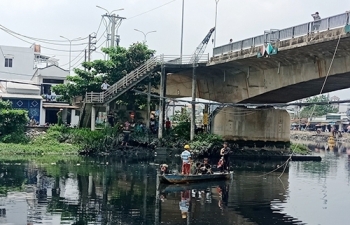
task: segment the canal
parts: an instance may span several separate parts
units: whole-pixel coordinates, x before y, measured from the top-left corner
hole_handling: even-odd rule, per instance
[[[342,145],[331,151],[326,151],[323,146],[310,143],[309,147],[313,150],[313,154],[322,156],[322,162],[291,162],[284,173],[279,172],[267,173],[284,162],[252,162],[236,161],[234,179],[228,182],[209,182],[202,184],[179,186],[160,185],[157,190],[156,170],[159,159],[144,162],[133,159],[117,158],[86,158],[72,157],[68,159],[63,157],[13,157],[9,159],[4,157],[0,160],[0,224],[16,225],[37,224],[140,224],[189,224],[193,225],[212,224],[236,224],[240,225],[267,224],[297,224],[326,225],[331,224],[344,225],[349,224],[348,215],[350,200],[350,149]],[[167,162],[172,168],[176,168],[179,158],[173,157]]]

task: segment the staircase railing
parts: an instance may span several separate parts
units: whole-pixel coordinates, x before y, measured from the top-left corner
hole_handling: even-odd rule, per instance
[[[158,55],[160,56],[155,56],[151,58],[134,70],[127,74],[122,78],[112,85],[104,92],[99,93],[95,92],[87,92],[85,98],[85,103],[104,103],[108,101],[114,97],[121,90],[136,81],[141,77],[147,74],[153,70],[157,66],[162,64],[173,65],[189,65],[193,63],[191,61],[194,55],[185,55],[181,58],[178,56],[171,56]],[[198,63],[207,63],[209,60],[209,54],[203,54],[198,56]]]
[[[127,74],[122,78],[107,89],[104,94],[104,97],[106,100],[114,96],[119,90],[120,89],[127,86],[128,84],[133,82],[139,79],[139,78],[147,73],[162,62],[159,60],[163,57],[159,56],[156,56],[148,60],[143,64],[134,70]]]

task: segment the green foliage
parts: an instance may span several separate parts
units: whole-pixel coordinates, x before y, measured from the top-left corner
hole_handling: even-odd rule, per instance
[[[53,87],[54,92],[59,95],[62,95],[62,99],[70,102],[73,97],[80,96],[85,96],[85,92],[101,92],[101,85],[105,79],[110,85],[112,85],[119,80],[145,62],[156,52],[147,48],[147,45],[140,43],[136,43],[127,48],[121,47],[105,48],[101,50],[109,56],[109,60],[97,60],[90,62],[84,62],[83,65],[84,69],[80,69],[76,68],[74,71],[77,75],[67,77],[68,83],[64,84],[60,84]],[[142,108],[146,105],[147,97],[144,95],[138,95],[132,91],[128,91],[118,99],[119,104],[126,104],[134,108]],[[138,90],[143,91],[147,89],[148,83],[148,78],[139,83],[136,87]],[[151,81],[153,87],[157,88],[159,82],[159,78],[158,74],[152,74],[154,75]]]
[[[290,147],[291,152],[295,154],[306,155],[310,153],[310,151],[307,147],[306,145],[298,143],[292,143]]]
[[[175,113],[173,116],[173,122],[175,126],[173,130],[174,134],[178,137],[183,139],[188,140],[190,139],[190,131],[191,127],[190,116],[190,112],[185,108],[184,108],[180,111],[175,111]]]
[[[175,114],[174,114],[172,119],[174,123],[186,122],[190,121],[190,112],[185,108],[184,108],[180,111],[175,111]]]
[[[174,132],[176,136],[179,136],[177,137],[182,138],[186,140],[189,140],[190,138],[191,122],[179,122],[173,129]]]
[[[303,118],[307,118],[311,116],[322,116],[327,114],[328,113],[335,113],[338,111],[337,108],[332,105],[328,104],[324,105],[311,105],[303,107],[303,108],[300,113],[300,117]],[[330,101],[328,97],[325,95],[321,95],[317,96],[311,97],[306,100],[306,102],[326,102]],[[312,113],[313,111],[313,115]]]
[[[28,118],[27,111],[14,109],[13,110],[11,102],[7,101],[4,101],[0,100],[0,142],[4,142],[9,143],[11,142],[16,143],[22,143],[27,141],[24,134],[25,126],[28,122]]]
[[[221,136],[214,134],[204,133],[202,134],[196,135],[194,139],[190,144],[191,149],[196,152],[202,152],[207,151],[214,146],[222,144],[223,140]]]

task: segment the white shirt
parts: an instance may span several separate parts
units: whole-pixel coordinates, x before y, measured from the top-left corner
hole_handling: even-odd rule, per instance
[[[186,150],[182,152],[181,157],[183,161],[183,163],[188,163],[189,161],[190,156],[191,158],[191,153],[187,150]]]
[[[107,90],[110,85],[106,83],[103,83],[101,86],[101,87],[103,90]]]

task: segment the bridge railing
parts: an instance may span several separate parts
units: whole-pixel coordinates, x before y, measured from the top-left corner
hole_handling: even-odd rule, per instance
[[[315,30],[313,25],[319,25],[317,31],[323,31],[330,30],[345,26],[350,23],[349,18],[350,12],[341,14],[322,19],[316,22],[313,21],[295,26],[279,30],[273,30],[269,32],[265,32],[265,34],[235,42],[220,46],[213,49],[213,56],[219,56],[231,52],[235,52],[254,47],[262,46],[264,44],[268,42],[275,41],[287,40],[293,38],[307,35]]]
[[[171,65],[169,64],[176,65],[189,65],[194,63],[196,56],[194,55],[183,55],[182,58],[178,55],[165,55],[163,59],[163,63],[166,64]],[[209,60],[209,53],[207,54],[202,54],[197,56],[198,63],[207,63]]]

